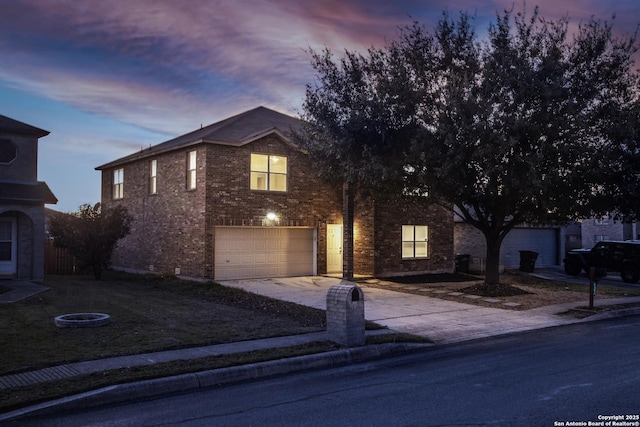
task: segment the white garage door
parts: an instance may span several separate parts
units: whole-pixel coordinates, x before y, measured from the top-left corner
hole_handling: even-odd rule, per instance
[[[215,227],[215,280],[280,277],[314,275],[314,229],[308,228],[264,227]]]
[[[520,261],[520,255],[519,251],[533,251],[539,253],[535,265],[539,267],[557,265],[557,260],[558,247],[557,240],[557,229],[531,229],[517,228],[510,231],[503,242],[501,249],[501,256],[503,265],[507,268],[515,268],[519,267]]]

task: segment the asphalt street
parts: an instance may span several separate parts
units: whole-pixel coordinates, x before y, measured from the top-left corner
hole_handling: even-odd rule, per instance
[[[606,417],[625,417],[633,424],[640,413],[640,372],[637,368],[640,351],[640,316],[557,327],[471,342],[434,347],[407,355],[337,368],[307,372],[139,402],[12,423],[8,425],[64,426],[148,426],[169,425],[192,426],[327,426],[331,425],[416,426],[470,425],[477,426],[553,426],[605,421]]]

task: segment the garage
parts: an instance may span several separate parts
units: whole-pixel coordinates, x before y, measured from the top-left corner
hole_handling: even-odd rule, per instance
[[[302,227],[226,227],[220,226],[215,228],[215,280],[223,280],[296,276],[315,275],[315,248],[314,239],[315,229]]]
[[[552,228],[515,228],[509,232],[502,243],[501,252],[502,264],[507,268],[518,268],[520,263],[520,255],[519,251],[533,251],[539,253],[535,265],[539,267],[544,266],[558,265],[558,229]]]

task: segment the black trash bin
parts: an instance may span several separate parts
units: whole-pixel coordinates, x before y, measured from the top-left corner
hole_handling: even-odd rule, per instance
[[[458,254],[455,258],[455,272],[458,273],[469,273],[469,265],[470,255],[466,254]]]
[[[535,263],[539,253],[532,251],[524,251],[520,251],[520,265],[519,270],[523,272],[529,272],[529,273],[534,271]]]

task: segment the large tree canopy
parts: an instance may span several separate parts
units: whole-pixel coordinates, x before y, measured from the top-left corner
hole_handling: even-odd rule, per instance
[[[472,25],[473,18],[463,12],[456,21],[445,14],[432,32],[417,23],[401,29],[398,39],[382,49],[370,49],[366,55],[350,52],[337,61],[329,50],[311,53],[319,81],[308,86],[302,115],[310,124],[304,144],[326,175],[385,191],[428,194],[430,200],[455,209],[462,218],[484,234],[487,245],[486,284],[499,283],[499,251],[504,237],[516,224],[561,221],[607,210],[611,211],[637,189],[637,136],[639,81],[632,57],[636,51],[635,34],[624,39],[613,37],[611,24],[594,20],[581,25],[574,34],[569,34],[569,20],[548,21],[538,17],[537,8],[531,16],[508,11],[498,16],[481,39]]]

